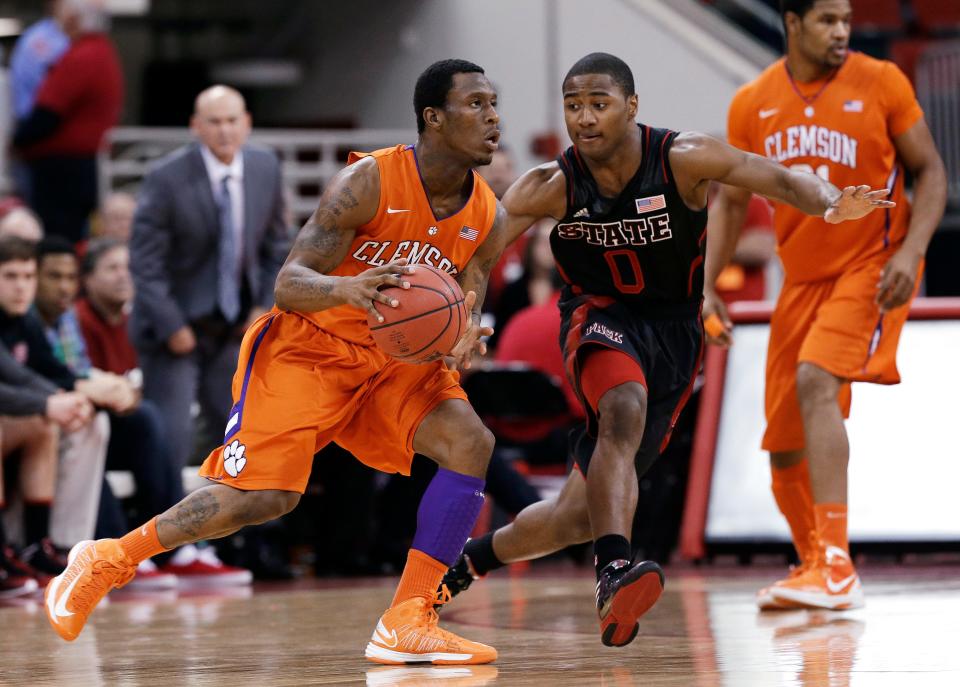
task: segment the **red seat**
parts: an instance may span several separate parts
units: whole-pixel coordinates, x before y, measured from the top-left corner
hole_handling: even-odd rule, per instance
[[[960,30],[960,3],[956,0],[912,0],[913,6],[917,21],[921,28],[934,32]]]
[[[899,66],[915,86],[916,84],[916,67],[920,57],[927,48],[931,45],[933,41],[926,39],[900,39],[893,42],[891,49],[891,60]]]
[[[899,32],[905,28],[899,0],[852,0],[851,4],[853,12],[853,22],[854,30],[861,32]]]

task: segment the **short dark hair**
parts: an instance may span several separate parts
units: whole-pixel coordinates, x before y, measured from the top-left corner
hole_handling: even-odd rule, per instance
[[[81,264],[81,272],[82,276],[87,276],[93,273],[97,268],[101,259],[113,250],[122,247],[127,247],[127,244],[123,241],[114,237],[100,237],[94,239],[89,242]]]
[[[62,236],[56,235],[46,235],[36,246],[36,256],[39,264],[46,256],[53,255],[69,254],[76,259],[76,252],[74,244]]]
[[[813,7],[817,0],[780,0],[780,8],[781,20],[783,25],[784,37],[787,32],[786,17],[787,11],[797,14],[801,19]]]
[[[564,86],[571,77],[587,74],[605,74],[611,77],[627,97],[635,94],[634,78],[630,67],[621,59],[608,53],[596,52],[587,55],[576,62],[567,73],[563,80]]]
[[[469,61],[458,59],[447,59],[433,63],[423,71],[417,80],[414,93],[414,106],[418,133],[422,133],[425,129],[425,121],[423,117],[423,112],[426,107],[441,108],[446,104],[448,94],[453,86],[454,75],[461,73],[476,73],[485,74],[483,68]]]
[[[30,241],[17,236],[0,237],[0,265],[15,261],[23,261],[36,260],[37,254],[36,243]]]

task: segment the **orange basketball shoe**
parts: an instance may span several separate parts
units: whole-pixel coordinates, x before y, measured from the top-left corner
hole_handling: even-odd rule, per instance
[[[771,595],[778,601],[795,604],[805,608],[816,608],[832,610],[844,610],[858,608],[864,606],[864,597],[860,579],[847,552],[836,546],[827,546],[822,552],[822,557],[817,563],[802,574],[771,587]]]
[[[414,597],[387,610],[381,617],[365,651],[366,658],[373,662],[392,665],[400,665],[410,663],[430,663],[439,665],[480,664],[489,663],[497,659],[497,651],[489,646],[467,640],[439,627],[439,617],[434,607],[434,602],[423,597]],[[438,597],[440,605],[450,599],[449,593],[444,589]]]
[[[790,567],[787,577],[777,581],[770,585],[759,590],[756,595],[756,603],[760,611],[793,610],[803,607],[794,603],[780,600],[774,597],[773,592],[773,588],[784,584],[804,574],[814,566],[813,562],[804,561],[798,565]]]
[[[136,566],[128,557],[116,539],[103,539],[96,541],[82,541],[71,549],[66,570],[50,581],[45,590],[45,610],[51,626],[64,640],[71,641],[78,636],[85,624],[89,615],[104,596],[112,589],[121,587],[129,582],[136,574]]]

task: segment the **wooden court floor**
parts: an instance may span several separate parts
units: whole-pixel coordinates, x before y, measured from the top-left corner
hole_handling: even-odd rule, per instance
[[[65,644],[48,629],[39,598],[0,605],[0,685],[132,686],[193,685],[340,685],[474,687],[483,685],[636,686],[870,685],[915,687],[960,685],[960,566],[863,568],[867,608],[844,613],[807,612],[757,613],[752,604],[753,592],[780,570],[749,568],[668,570],[665,596],[644,620],[639,638],[623,650],[602,647],[597,632],[590,570],[536,568],[524,576],[500,572],[477,584],[442,611],[446,627],[497,647],[501,655],[496,665],[476,667],[383,667],[365,662],[362,652],[381,610],[390,601],[394,579],[313,581],[212,593],[204,590],[147,594],[118,591],[98,610],[77,642]]]

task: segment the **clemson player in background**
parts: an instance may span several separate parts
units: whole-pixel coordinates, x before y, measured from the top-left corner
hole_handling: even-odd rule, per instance
[[[852,9],[849,0],[781,0],[781,12],[786,34],[787,54],[738,91],[729,109],[728,136],[731,145],[765,156],[795,170],[811,171],[841,188],[854,182],[887,187],[896,207],[874,213],[855,223],[831,225],[782,203],[775,203],[774,224],[786,278],[772,318],[766,368],[765,406],[767,425],[762,445],[770,454],[773,495],[787,521],[801,562],[788,577],[757,593],[760,609],[799,607],[842,609],[862,606],[864,593],[849,554],[847,530],[847,471],[849,448],[844,422],[851,405],[850,382],[899,383],[895,357],[899,337],[922,271],[923,256],[942,215],[946,196],[945,171],[908,79],[894,64],[848,50]],[[731,324],[714,284],[734,250],[749,198],[747,192],[726,185],[711,210],[706,263],[704,317],[721,323],[709,342],[729,346]],[[904,169],[916,180],[912,213],[904,193]]]
[[[418,79],[414,99],[419,135],[416,145],[400,145],[368,155],[351,155],[350,164],[330,181],[313,216],[300,232],[276,283],[276,306],[246,332],[233,385],[234,402],[222,447],[213,450],[200,473],[214,482],[122,538],[79,543],[71,553],[71,564],[46,590],[46,611],[52,626],[63,639],[74,639],[103,595],[131,579],[140,560],[191,541],[226,536],[244,526],[277,518],[295,507],[307,483],[314,454],[333,440],[364,463],[385,472],[408,474],[414,451],[434,459],[440,467],[420,502],[416,535],[392,605],[381,617],[365,650],[368,660],[386,664],[419,663],[473,664],[494,661],[496,650],[438,628],[436,589],[445,571],[457,558],[483,504],[484,479],[494,440],[467,402],[456,372],[439,360],[418,365],[396,362],[374,346],[367,324],[368,311],[378,318],[373,302],[397,307],[378,287],[386,285],[410,288],[404,278],[423,262],[458,275],[473,321],[450,355],[467,368],[471,357],[485,348],[478,338],[493,331],[478,324],[487,277],[503,248],[503,212],[491,189],[472,168],[489,163],[499,139],[496,94],[480,66],[460,60],[444,60],[429,67]]]

